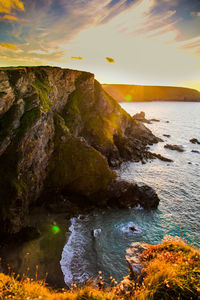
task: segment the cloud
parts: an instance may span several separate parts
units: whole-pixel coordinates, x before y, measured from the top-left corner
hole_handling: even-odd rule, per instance
[[[23,3],[22,1],[0,0],[0,8],[4,7],[4,16],[0,18],[0,41],[18,46],[23,52],[18,52],[5,47],[1,47],[0,64],[28,64],[44,64],[57,65],[91,71],[101,75],[106,74],[107,78],[115,80],[117,76],[125,82],[152,83],[160,82],[162,77],[162,84],[166,82],[171,83],[178,77],[182,78],[184,74],[191,74],[196,72],[196,55],[199,50],[199,42],[195,39],[200,31],[198,14],[199,8],[197,4],[198,0],[91,0],[24,0],[24,6],[17,8],[17,3]],[[113,56],[118,64],[111,63],[108,68],[108,61],[105,57],[112,59]],[[3,6],[4,1],[11,5]],[[23,18],[27,22],[20,22]]]
[[[106,57],[105,59],[110,63],[115,63],[115,59],[114,59],[110,57]]]
[[[196,11],[192,11],[191,14],[191,16],[195,16],[200,17],[200,11],[194,12]]]
[[[7,43],[0,43],[0,46],[4,48],[6,48],[10,50],[20,50],[19,47],[13,44]]]
[[[82,60],[84,58],[80,56],[71,56],[71,59],[80,60]]]
[[[0,20],[17,21],[16,22],[22,21],[24,20],[15,16],[9,15],[5,15],[2,17],[0,17]]]
[[[18,0],[0,0],[0,13],[9,13],[13,10],[20,10],[24,11],[24,5],[22,1]]]

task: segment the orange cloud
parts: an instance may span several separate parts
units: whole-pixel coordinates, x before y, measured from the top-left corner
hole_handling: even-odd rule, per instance
[[[22,21],[22,19],[20,19],[17,17],[10,15],[5,15],[2,17],[0,17],[0,19],[11,21]]]
[[[71,59],[82,60],[83,58],[84,57],[76,56],[78,57],[74,56],[71,56]]]
[[[4,48],[6,48],[12,50],[20,50],[19,47],[13,44],[5,43],[0,43],[0,46]]]
[[[16,10],[20,10],[24,11],[24,5],[22,1],[18,0],[0,0],[0,13],[8,13],[12,12],[10,11],[14,9]]]
[[[113,58],[107,57],[106,56],[106,60],[110,63],[115,63],[115,60]]]

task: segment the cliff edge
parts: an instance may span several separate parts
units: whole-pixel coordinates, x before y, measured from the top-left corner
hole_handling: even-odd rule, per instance
[[[116,174],[109,166],[119,166],[122,161],[130,159],[136,161],[148,159],[150,154],[145,146],[159,141],[143,124],[135,120],[120,107],[113,98],[106,93],[95,79],[93,74],[74,70],[49,67],[22,67],[10,68],[0,68],[0,199],[1,204],[0,213],[1,232],[18,232],[25,224],[31,206],[37,201],[49,201],[53,194],[55,198],[62,193],[75,194],[96,205],[105,206],[111,197],[112,203],[114,198],[120,200],[126,193],[127,205],[137,203],[144,203],[143,190],[134,185],[117,181]],[[153,202],[147,207],[154,207],[158,205],[158,197],[153,194]]]
[[[146,86],[142,85],[110,84],[102,84],[105,91],[119,102],[133,102],[156,101],[165,101],[196,102],[200,102],[200,92],[194,89],[188,88],[179,87],[161,86]]]

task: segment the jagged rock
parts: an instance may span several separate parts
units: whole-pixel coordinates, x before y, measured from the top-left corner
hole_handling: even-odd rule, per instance
[[[190,142],[194,144],[200,144],[200,141],[198,139],[194,138],[190,139]]]
[[[143,252],[147,249],[148,245],[149,244],[139,242],[135,242],[130,245],[130,247],[126,250],[126,254],[125,258],[127,262],[129,269],[129,275],[130,279],[135,281],[136,282],[140,282],[141,280],[141,274],[142,266],[140,263],[140,257]]]
[[[151,153],[152,157],[153,158],[157,158],[163,161],[169,162],[173,162],[174,161],[170,159],[159,154],[153,153]]]
[[[174,150],[180,152],[184,152],[185,151],[182,145],[175,145],[167,144],[163,146],[165,147],[163,148],[171,149],[169,150]]]
[[[29,207],[39,201],[50,203],[51,199],[57,199],[62,194],[68,193],[72,202],[76,195],[79,201],[87,201],[93,205],[106,206],[110,196],[105,199],[96,196],[102,193],[107,193],[111,182],[115,181],[116,173],[110,169],[109,164],[117,166],[124,160],[129,159],[143,161],[150,157],[146,146],[160,141],[142,124],[135,120],[119,106],[113,98],[106,93],[95,79],[93,74],[85,72],[51,67],[21,67],[0,68],[0,179],[0,224],[1,232],[8,232],[13,233],[18,232],[27,225],[27,217],[29,213]]]
[[[151,121],[145,118],[145,112],[141,111],[140,113],[137,113],[134,115],[133,116],[134,119],[140,121],[144,123],[151,124]]]

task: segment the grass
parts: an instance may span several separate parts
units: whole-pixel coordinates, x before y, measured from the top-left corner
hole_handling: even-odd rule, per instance
[[[141,255],[141,260],[143,267],[143,283],[142,287],[139,287],[136,293],[137,299],[200,299],[200,251],[191,247],[180,240],[176,241],[165,241],[159,245],[151,246]]]
[[[0,299],[38,299],[93,300],[118,300],[122,299],[139,300],[184,299],[200,299],[200,251],[191,247],[180,240],[174,240],[172,241],[165,241],[158,245],[150,245],[146,251],[141,256],[141,263],[143,266],[142,274],[143,280],[141,284],[132,281],[130,277],[125,277],[123,281],[118,284],[112,278],[110,285],[105,286],[100,275],[96,281],[88,283],[82,287],[78,287],[74,284],[70,290],[64,289],[60,292],[55,291],[46,286],[44,281],[34,281],[28,278],[20,280],[17,277],[0,274]]]

